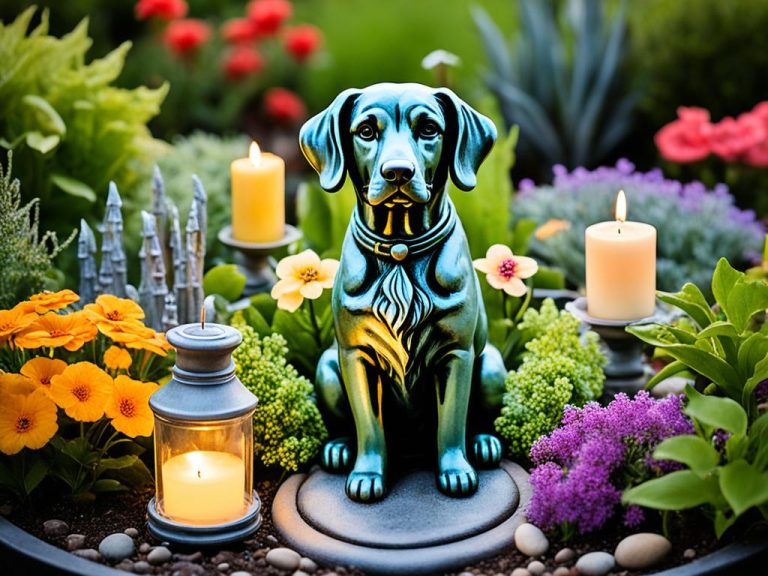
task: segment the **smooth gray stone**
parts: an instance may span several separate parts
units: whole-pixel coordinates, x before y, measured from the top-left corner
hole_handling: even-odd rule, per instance
[[[301,555],[294,551],[288,548],[283,547],[270,550],[266,555],[266,560],[268,563],[276,568],[288,571],[292,571],[298,569],[301,561]]]
[[[99,545],[98,549],[100,554],[106,559],[115,562],[117,562],[133,555],[135,549],[133,541],[131,537],[123,533],[114,533],[104,538]]]
[[[315,573],[318,569],[318,565],[314,561],[309,558],[301,558],[299,566],[300,570],[307,573]]]
[[[660,562],[671,550],[671,544],[669,540],[660,534],[650,533],[638,533],[626,537],[619,542],[614,552],[614,556],[617,563],[624,568],[636,570],[649,568]]]
[[[574,550],[566,547],[557,552],[554,559],[557,564],[563,564],[571,561],[575,558],[576,554]]]
[[[410,548],[430,546],[461,540],[488,530],[512,515],[518,504],[518,490],[512,478],[501,469],[482,472],[479,489],[471,498],[450,498],[436,488],[434,471],[414,471],[391,487],[391,491],[384,500],[374,503],[359,503],[347,498],[344,491],[346,476],[319,471],[310,475],[299,491],[297,508],[308,524],[323,533],[347,542],[381,548]]]
[[[575,566],[579,574],[586,576],[603,576],[612,570],[615,565],[615,561],[614,556],[606,552],[599,551],[588,553],[580,557]]]
[[[69,527],[67,523],[61,520],[55,519],[51,519],[43,522],[43,527],[44,533],[48,536],[63,536],[69,533]]]
[[[305,484],[318,474],[328,475],[321,471],[293,475],[282,484],[274,500],[272,510],[273,522],[283,541],[293,549],[323,565],[332,566],[354,566],[368,574],[412,575],[452,572],[507,550],[512,543],[515,530],[522,521],[523,512],[532,494],[527,472],[520,466],[508,461],[502,461],[500,470],[480,471],[480,488],[478,494],[465,499],[453,499],[440,495],[435,485],[433,473],[422,474],[422,478],[410,481],[423,484],[424,491],[415,493],[405,492],[401,497],[406,501],[393,508],[400,517],[384,519],[378,518],[385,504],[397,492],[399,484],[409,481],[408,476],[392,482],[390,493],[384,501],[376,504],[357,504],[350,501],[344,492],[345,475],[334,476],[333,491],[323,497],[328,501],[322,504],[331,515],[340,515],[342,510],[359,509],[367,510],[367,514],[360,513],[359,519],[363,522],[374,522],[387,531],[391,525],[401,534],[397,537],[402,541],[401,523],[409,523],[415,531],[410,540],[399,548],[378,545],[370,546],[358,544],[360,527],[355,525],[349,527],[350,532],[344,539],[327,534],[313,526],[299,509],[297,505]],[[481,532],[448,542],[425,546],[414,543],[425,539],[421,536],[422,526],[432,526],[435,503],[441,496],[447,500],[446,509],[450,514],[442,519],[451,526],[442,534],[460,532],[464,523],[463,511],[472,510],[470,517],[476,518],[478,508],[498,520],[494,526],[489,521]],[[515,493],[519,493],[519,506],[508,510],[507,517],[498,513]],[[490,486],[510,486],[516,487],[507,493],[491,492]],[[394,541],[391,534],[383,532],[375,540]],[[497,485],[488,478],[500,474]],[[304,500],[305,507],[311,503],[308,498]],[[492,494],[483,495],[484,489]],[[505,475],[513,480],[504,479]]]
[[[549,547],[549,542],[546,536],[539,528],[532,524],[528,523],[524,523],[519,526],[515,533],[515,546],[522,553],[532,557],[536,557],[545,554]]]
[[[148,562],[144,561],[138,561],[133,564],[133,571],[138,574],[147,574],[152,571],[152,567]]]
[[[91,548],[78,550],[73,551],[72,554],[90,561],[97,562],[101,560],[101,556],[97,550]]]
[[[85,546],[86,536],[82,534],[71,534],[66,537],[66,542],[67,550],[72,551],[81,549]]]
[[[163,546],[158,546],[149,551],[147,556],[147,560],[150,564],[157,565],[162,564],[171,560],[172,556],[171,551],[167,548]]]
[[[139,533],[139,531],[135,528],[131,527],[124,529],[124,533],[129,536],[129,537],[134,538],[138,537]]]

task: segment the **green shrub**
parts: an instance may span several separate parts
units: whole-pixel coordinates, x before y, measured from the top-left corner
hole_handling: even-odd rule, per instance
[[[540,436],[550,433],[560,422],[566,404],[580,406],[601,396],[605,377],[602,368],[606,360],[598,345],[598,335],[589,331],[580,338],[580,321],[571,314],[564,311],[559,312],[551,298],[542,303],[540,311],[528,309],[518,329],[532,338],[526,345],[527,352],[520,367],[508,374],[501,416],[495,420],[496,430],[504,440],[511,456],[526,459],[532,445]]]
[[[298,374],[295,368],[286,361],[287,348],[285,339],[279,334],[260,338],[254,329],[247,325],[237,314],[233,319],[233,324],[243,333],[243,342],[233,355],[239,377],[245,386],[257,396],[259,402],[254,418],[255,454],[265,466],[278,466],[287,471],[294,471],[311,460],[316,455],[327,435],[327,431],[313,396],[313,386],[311,382]]]

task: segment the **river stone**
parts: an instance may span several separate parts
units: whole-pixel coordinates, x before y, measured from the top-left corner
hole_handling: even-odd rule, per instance
[[[114,562],[118,562],[133,555],[135,549],[133,541],[131,537],[123,533],[114,533],[104,538],[99,545],[98,549],[100,554],[106,559]]]
[[[527,569],[533,576],[540,576],[544,572],[546,568],[544,564],[538,560],[534,560],[528,564]]]
[[[167,548],[163,546],[158,546],[149,551],[147,556],[147,560],[150,564],[157,565],[162,564],[171,560],[172,556],[171,551]]]
[[[134,573],[141,574],[147,574],[151,572],[152,568],[150,564],[146,561],[138,561],[134,563],[133,568]]]
[[[512,571],[511,576],[531,576],[531,573],[525,568],[519,567],[517,568],[516,568]]]
[[[691,548],[687,548],[683,553],[683,557],[687,560],[691,560],[695,558],[697,554],[695,550]]]
[[[313,573],[317,571],[318,565],[314,561],[309,558],[301,558],[299,566],[299,569],[305,572],[309,573]]]
[[[94,562],[98,562],[101,558],[101,556],[97,550],[91,548],[87,548],[89,549],[76,550],[71,553],[77,556]]]
[[[298,570],[294,572],[292,576],[309,576],[309,574],[308,573],[301,570]]]
[[[561,566],[554,570],[553,576],[569,576],[570,574],[570,569],[566,567],[562,566]]]
[[[579,558],[575,566],[579,574],[585,576],[603,576],[612,570],[615,565],[615,561],[614,556],[606,552],[599,551],[588,553]]]
[[[252,576],[250,572],[242,571],[238,571],[231,573],[231,575],[229,576]]]
[[[147,554],[151,549],[152,548],[150,544],[146,542],[143,542],[139,547],[139,552],[142,554]]]
[[[652,396],[659,398],[663,398],[671,394],[679,394],[683,393],[687,384],[693,384],[693,382],[686,378],[676,376],[672,376],[664,380],[655,386],[651,391]]]
[[[614,555],[616,562],[622,567],[635,570],[645,569],[655,565],[659,562],[668,554],[671,549],[671,543],[662,535],[651,533],[639,533],[628,536],[619,542],[615,550]]]
[[[61,520],[55,519],[51,519],[43,522],[43,527],[44,533],[48,536],[63,536],[67,535],[69,531],[69,527],[67,523]]]
[[[288,548],[283,547],[281,548],[276,548],[269,551],[266,556],[266,560],[268,563],[276,568],[288,571],[293,571],[299,568],[301,557],[298,553]]]
[[[139,532],[136,528],[130,527],[126,529],[125,528],[124,533],[127,535],[132,538],[134,538],[138,537],[139,533]]]
[[[72,551],[84,548],[86,536],[82,534],[69,534],[66,538],[66,544],[67,550]]]
[[[223,572],[229,570],[231,564],[224,562],[217,564],[217,568],[218,570]]]
[[[557,552],[554,559],[557,564],[563,564],[571,561],[575,558],[576,554],[574,550],[570,548],[564,548]]]
[[[524,523],[517,528],[514,535],[514,539],[515,545],[520,552],[529,556],[536,557],[545,554],[549,547],[548,539],[540,529],[532,524],[528,523]]]

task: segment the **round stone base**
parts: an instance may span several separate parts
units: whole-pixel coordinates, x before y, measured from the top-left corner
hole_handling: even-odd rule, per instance
[[[522,466],[503,460],[498,469],[481,471],[478,491],[470,498],[451,498],[440,493],[436,486],[433,471],[414,471],[396,480],[384,500],[369,504],[355,503],[345,495],[346,475],[333,475],[318,469],[307,475],[299,474],[289,477],[278,490],[272,507],[273,523],[288,544],[302,554],[322,564],[353,566],[373,574],[425,574],[459,569],[500,552],[512,544],[515,529],[523,521],[522,515],[531,493],[528,476]]]

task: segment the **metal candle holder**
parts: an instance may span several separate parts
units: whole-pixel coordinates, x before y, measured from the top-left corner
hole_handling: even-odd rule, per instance
[[[232,234],[232,226],[227,226],[220,230],[218,238],[221,243],[237,251],[238,262],[244,270],[246,277],[246,283],[243,293],[244,298],[254,294],[269,291],[277,281],[273,269],[276,264],[273,254],[279,250],[299,241],[303,236],[302,232],[294,226],[286,224],[283,238],[272,242],[260,243],[245,242],[235,239]]]
[[[626,326],[646,324],[660,320],[661,312],[657,306],[652,316],[634,320],[612,320],[592,317],[587,312],[587,297],[580,297],[565,304],[565,309],[592,328],[601,338],[607,349],[608,364],[603,368],[606,376],[605,389],[606,394],[613,395],[620,392],[633,393],[643,388],[647,380],[647,376],[643,359],[642,349],[643,345],[641,341],[626,331]]]

